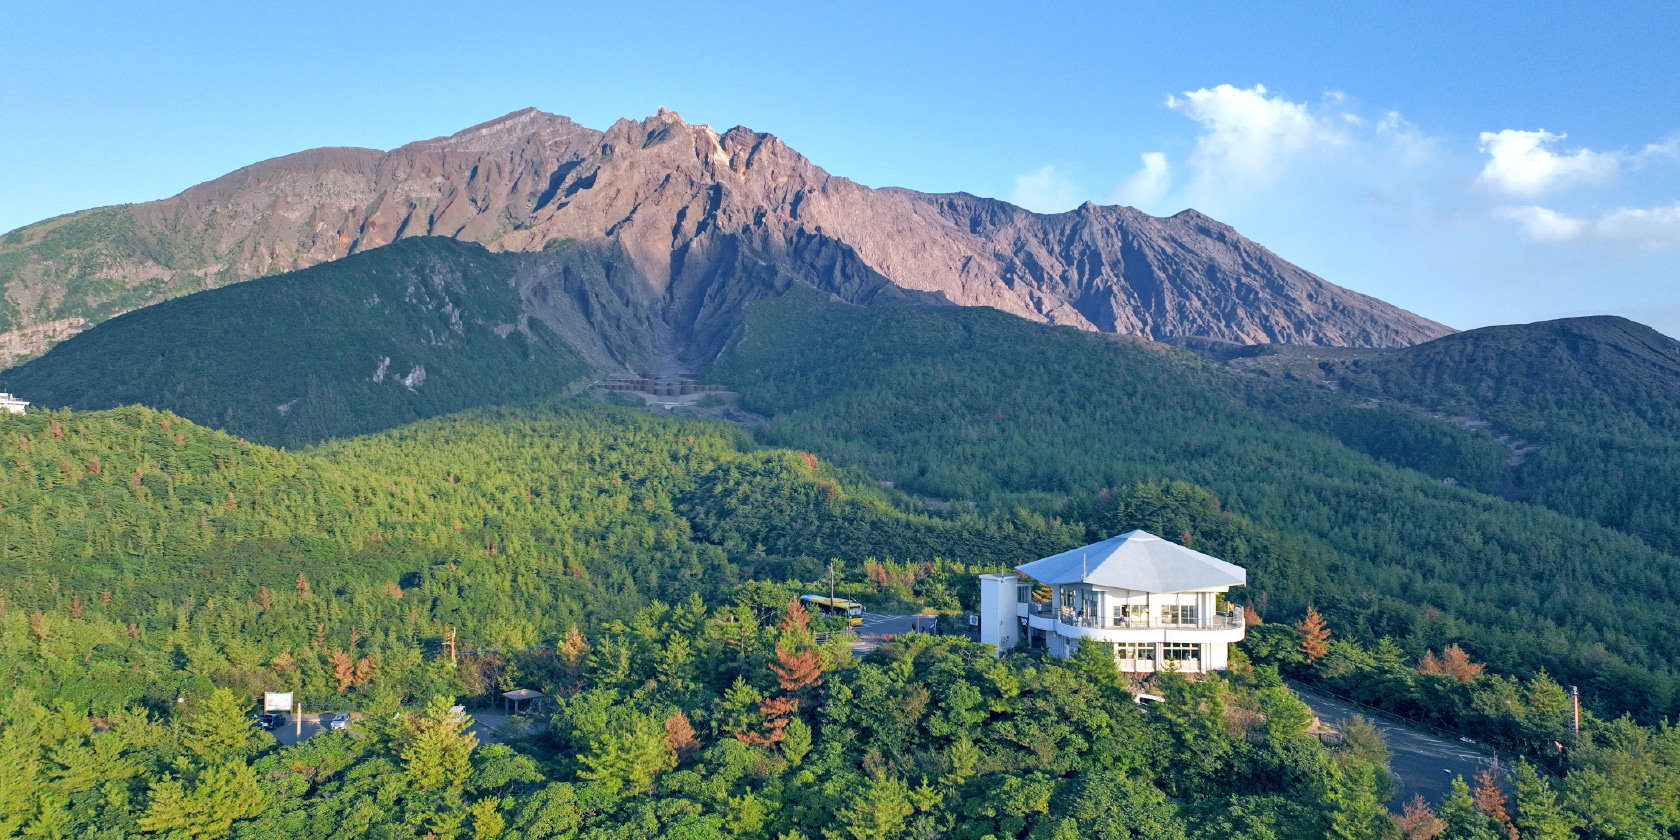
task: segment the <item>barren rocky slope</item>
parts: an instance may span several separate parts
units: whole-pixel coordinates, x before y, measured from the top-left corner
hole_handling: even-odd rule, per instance
[[[592,327],[591,295],[632,300],[648,317],[650,353],[692,364],[710,360],[738,319],[740,304],[799,279],[862,302],[880,292],[882,278],[904,290],[937,294],[954,303],[995,307],[1033,320],[1151,337],[1204,336],[1245,343],[1280,342],[1354,346],[1406,346],[1448,333],[1448,328],[1314,277],[1194,210],[1159,219],[1129,208],[1086,205],[1063,215],[1038,215],[992,199],[866,187],[825,172],[772,136],[737,127],[721,135],[665,110],[641,122],[622,120],[603,133],[537,110],[524,110],[453,135],[385,151],[343,148],[314,150],[258,163],[159,202],[89,210],[40,223],[0,236],[0,367],[14,363],[115,314],[193,291],[312,265],[415,235],[450,235],[501,250],[568,252],[566,282],[528,288],[531,303],[565,292]]]

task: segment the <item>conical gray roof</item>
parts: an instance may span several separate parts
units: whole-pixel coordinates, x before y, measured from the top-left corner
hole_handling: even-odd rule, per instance
[[[1154,593],[1166,593],[1246,584],[1246,569],[1166,540],[1141,530],[1135,530],[1097,543],[1018,566],[1017,570],[1043,583],[1052,585],[1082,583]]]

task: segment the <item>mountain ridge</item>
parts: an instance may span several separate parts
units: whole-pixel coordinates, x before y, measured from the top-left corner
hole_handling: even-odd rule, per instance
[[[827,240],[849,252],[847,273],[876,275],[899,287],[961,304],[991,306],[1032,320],[1151,337],[1200,335],[1229,340],[1401,347],[1451,332],[1447,327],[1321,280],[1194,210],[1160,219],[1129,208],[1085,206],[1047,217],[993,199],[864,186],[820,168],[773,135],[736,127],[721,134],[664,109],[643,121],[621,119],[602,132],[536,109],[526,109],[443,136],[409,143],[389,151],[331,146],[260,161],[161,201],[94,209],[30,225],[0,238],[0,365],[12,365],[105,318],[178,295],[326,262],[415,235],[446,235],[500,250],[540,251],[557,241],[612,246],[615,295],[642,300],[675,341],[642,361],[679,356],[691,365],[715,355],[723,334],[738,319],[714,305],[751,298],[728,271],[743,241],[775,263],[805,242]]]

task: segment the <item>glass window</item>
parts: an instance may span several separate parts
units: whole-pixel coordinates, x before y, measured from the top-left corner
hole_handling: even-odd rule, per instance
[[[1197,608],[1192,605],[1163,605],[1160,610],[1163,623],[1174,625],[1197,625]]]
[[[1117,655],[1119,659],[1127,661],[1154,661],[1154,643],[1117,643]]]
[[[1176,643],[1164,643],[1163,648],[1163,660],[1168,661],[1200,660],[1200,645],[1196,644]]]

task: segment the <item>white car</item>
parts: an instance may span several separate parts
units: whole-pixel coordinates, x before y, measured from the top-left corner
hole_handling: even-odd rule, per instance
[[[343,712],[333,715],[327,725],[329,730],[339,730],[347,728],[351,718],[350,712]]]

